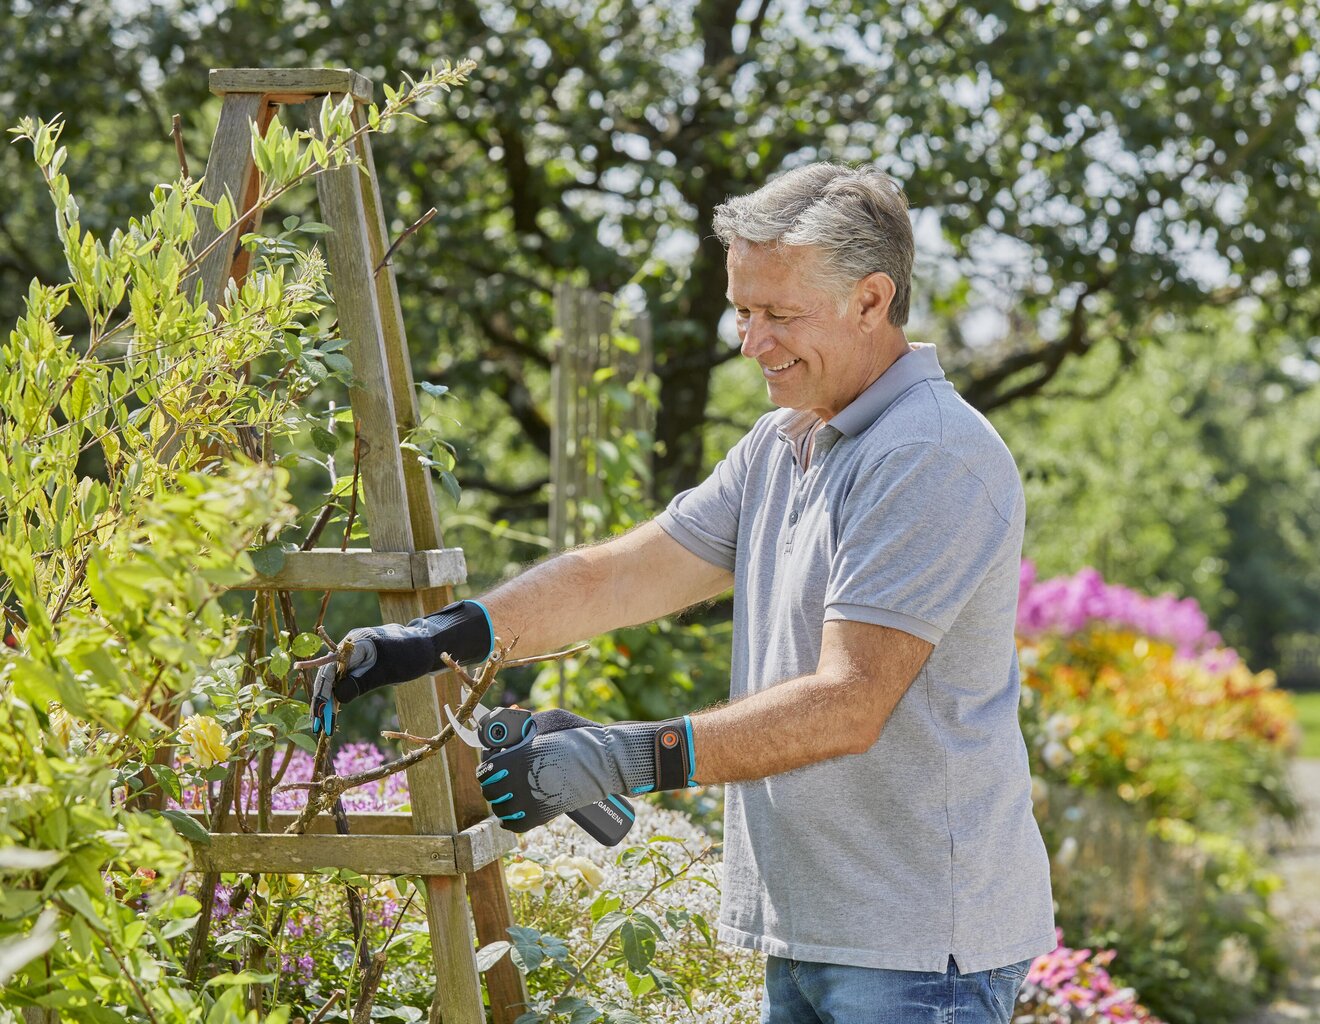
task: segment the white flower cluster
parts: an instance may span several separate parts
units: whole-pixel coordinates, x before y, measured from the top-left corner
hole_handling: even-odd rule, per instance
[[[658,808],[648,800],[635,801],[636,820],[626,840],[615,848],[602,847],[565,816],[520,837],[520,848],[505,868],[511,888],[540,895],[551,885],[561,899],[568,893],[583,906],[578,925],[562,937],[578,955],[591,948],[589,906],[599,888],[636,898],[654,882],[652,869],[620,864],[622,851],[661,837],[673,838],[678,845],[667,845],[669,865],[676,870],[711,843],[705,832],[681,812]],[[763,962],[761,955],[721,944],[717,952],[705,952],[710,961],[706,988],[690,992],[692,1012],[682,1003],[649,998],[641,1015],[649,1024],[689,1024],[694,1020],[710,1024],[753,1024],[760,1020]],[[648,909],[661,923],[666,910],[683,910],[703,916],[713,929],[718,918],[723,862],[710,853],[689,872],[689,878],[657,893]],[[603,999],[638,1010],[622,976],[600,971],[594,979]]]

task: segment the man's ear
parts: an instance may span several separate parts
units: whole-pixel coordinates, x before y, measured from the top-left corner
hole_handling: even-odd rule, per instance
[[[875,272],[861,279],[857,285],[863,329],[869,332],[881,329],[888,323],[888,313],[896,292],[896,285],[888,274],[881,272]]]

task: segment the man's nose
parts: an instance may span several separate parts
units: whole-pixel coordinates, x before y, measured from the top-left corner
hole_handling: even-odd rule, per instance
[[[773,347],[773,341],[768,324],[764,318],[752,315],[748,320],[742,336],[741,352],[744,356],[755,359]]]

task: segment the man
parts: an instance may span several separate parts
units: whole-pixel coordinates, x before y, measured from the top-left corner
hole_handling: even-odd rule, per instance
[[[550,559],[476,602],[459,602],[425,620],[352,632],[362,659],[334,688],[339,700],[436,668],[440,650],[471,661],[487,655],[493,635],[518,636],[524,652],[549,650],[624,625],[641,623],[712,598],[733,585],[735,625],[730,704],[666,722],[601,726],[562,712],[547,713],[535,738],[486,762],[479,773],[487,798],[507,826],[519,832],[611,794],[727,782],[722,940],[766,952],[765,1024],[1007,1022],[1030,959],[1055,947],[1047,856],[1031,811],[1028,760],[1017,719],[1018,671],[1013,635],[1025,503],[1014,461],[990,425],[955,394],[930,346],[908,344],[905,333],[914,247],[905,196],[891,179],[872,169],[817,164],[791,172],[716,211],[714,228],[727,247],[729,294],[744,355],[758,362],[777,410],[762,417],[701,485],[677,496],[656,519],[617,539]]]

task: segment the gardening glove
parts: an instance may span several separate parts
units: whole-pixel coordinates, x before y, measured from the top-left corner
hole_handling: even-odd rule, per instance
[[[533,714],[534,732],[517,746],[489,754],[476,771],[486,799],[507,830],[521,833],[549,821],[561,813],[572,811],[617,794],[632,794],[694,786],[695,757],[690,719],[686,716],[661,722],[626,722],[605,726],[559,709]]]
[[[405,682],[445,668],[441,655],[445,653],[461,664],[484,661],[492,653],[494,640],[493,627],[485,607],[477,601],[464,600],[452,603],[436,613],[413,620],[405,625],[389,624],[351,629],[343,639],[354,643],[347,672],[340,676],[335,663],[320,666],[313,684],[312,703],[313,734],[333,734],[338,703],[347,703],[374,689]]]

